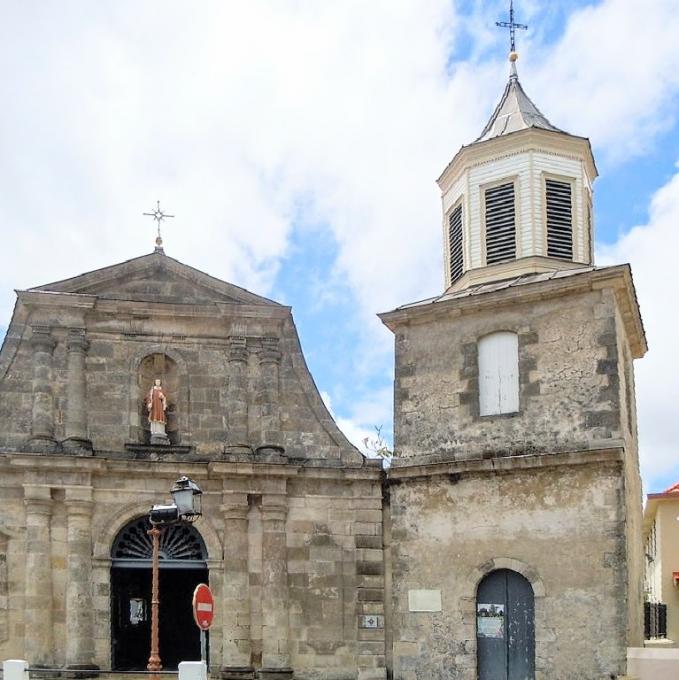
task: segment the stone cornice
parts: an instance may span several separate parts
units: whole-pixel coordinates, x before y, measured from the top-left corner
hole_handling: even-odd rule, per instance
[[[358,480],[379,480],[382,474],[381,466],[368,464],[360,467],[345,467],[330,465],[267,464],[218,461],[144,461],[129,459],[114,459],[95,456],[90,457],[10,452],[0,452],[0,472],[23,471],[47,473],[54,473],[55,481],[66,473],[88,474],[87,484],[96,487],[96,477],[111,474],[125,474],[134,478],[150,478],[156,476],[179,476],[185,474],[198,481],[215,477],[248,478],[288,478]],[[54,481],[47,486],[62,488],[68,485]]]
[[[89,294],[84,294],[29,290],[16,290],[19,302],[30,308],[71,308],[91,310],[104,314],[123,314],[176,317],[238,317],[264,319],[286,319],[292,310],[289,306],[223,302],[217,301],[204,303],[192,302],[186,303],[124,299],[108,299]]]
[[[437,182],[442,192],[446,192],[455,180],[465,169],[517,154],[536,150],[570,157],[584,162],[591,181],[597,177],[598,173],[594,160],[589,139],[562,133],[534,128],[530,128],[481,142],[475,143],[460,149],[438,179]]]
[[[527,283],[519,286],[510,286],[500,289],[467,296],[439,299],[419,305],[404,307],[378,315],[385,325],[395,332],[401,325],[427,323],[440,318],[452,318],[467,314],[471,314],[496,308],[505,308],[509,305],[525,304],[572,294],[607,288],[613,289],[624,322],[632,353],[634,358],[641,358],[647,350],[647,345],[641,317],[629,265],[619,265],[595,270],[584,271],[571,276]]]
[[[386,474],[388,483],[398,483],[438,476],[511,472],[549,467],[598,464],[622,464],[624,460],[624,447],[615,447],[543,454],[535,454],[520,456],[509,456],[446,461],[427,463],[418,463],[416,457],[411,465],[407,464],[390,467]],[[398,462],[407,461],[407,459],[402,459]]]

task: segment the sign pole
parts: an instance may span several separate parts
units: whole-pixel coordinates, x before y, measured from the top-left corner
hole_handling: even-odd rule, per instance
[[[199,584],[195,589],[192,602],[194,619],[200,631],[201,662],[205,664],[206,671],[208,667],[206,633],[212,624],[214,615],[214,599],[210,588],[204,584]]]

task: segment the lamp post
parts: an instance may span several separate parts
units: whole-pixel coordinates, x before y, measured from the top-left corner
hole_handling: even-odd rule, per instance
[[[151,527],[148,533],[152,540],[152,583],[151,606],[151,647],[147,667],[148,671],[157,672],[163,669],[159,651],[159,567],[160,537],[165,527],[180,523],[192,523],[202,515],[201,490],[198,485],[186,476],[182,476],[175,483],[170,491],[174,502],[169,505],[154,505],[151,510],[149,516]]]

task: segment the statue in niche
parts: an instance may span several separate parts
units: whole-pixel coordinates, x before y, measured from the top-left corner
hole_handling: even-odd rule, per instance
[[[169,444],[169,439],[166,432],[166,427],[167,419],[166,415],[167,405],[167,399],[162,387],[160,379],[156,378],[146,398],[146,407],[151,430],[151,444]]]

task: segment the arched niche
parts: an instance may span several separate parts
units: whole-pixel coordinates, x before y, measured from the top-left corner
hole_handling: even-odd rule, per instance
[[[156,378],[160,379],[168,402],[166,431],[171,444],[189,444],[189,377],[185,361],[179,352],[164,345],[149,345],[140,349],[132,359],[130,376],[130,441],[148,444],[150,440],[150,426],[146,404],[146,398]]]

